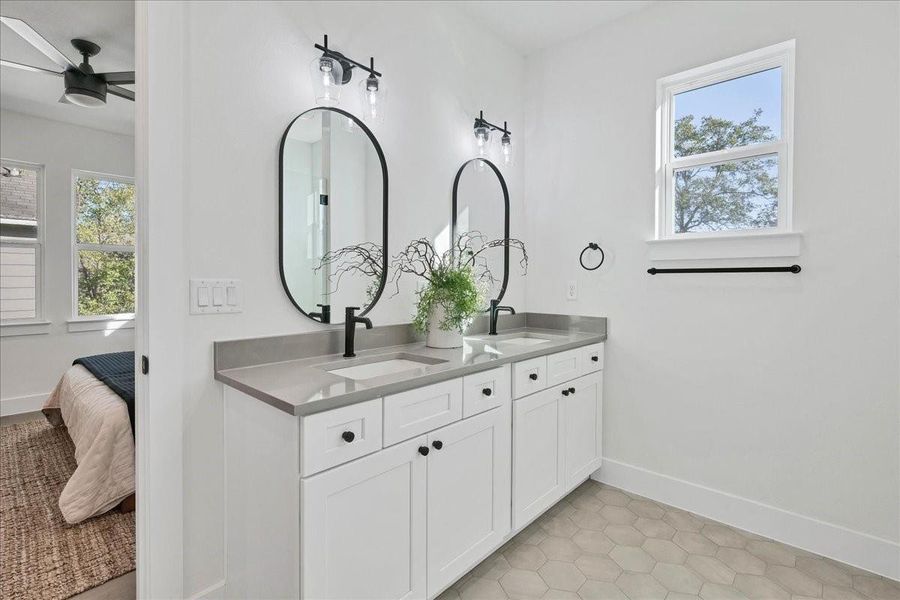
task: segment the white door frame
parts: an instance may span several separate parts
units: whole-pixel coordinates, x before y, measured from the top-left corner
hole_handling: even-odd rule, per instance
[[[136,520],[137,598],[142,599],[183,598],[183,402],[184,390],[183,365],[185,320],[187,315],[186,266],[183,236],[184,131],[183,78],[185,3],[179,2],[135,1],[135,59],[136,81],[135,122],[135,164],[138,232],[137,253],[137,312],[135,322],[136,376]],[[140,375],[142,355],[150,358],[150,375]]]

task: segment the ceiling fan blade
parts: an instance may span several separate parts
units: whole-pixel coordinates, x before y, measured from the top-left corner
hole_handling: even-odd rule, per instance
[[[135,71],[129,72],[114,72],[102,73],[96,74],[103,77],[108,84],[135,84]]]
[[[67,57],[48,41],[26,23],[19,19],[8,17],[0,17],[0,22],[6,25],[15,32],[27,42],[50,59],[64,70],[71,68],[77,69],[78,67]]]
[[[135,97],[135,93],[133,91],[120,87],[116,85],[108,85],[107,89],[108,93],[129,100],[134,101]]]
[[[0,66],[9,67],[32,72],[41,73],[57,76],[63,76],[62,72],[57,72],[41,68],[5,60],[0,59]]]

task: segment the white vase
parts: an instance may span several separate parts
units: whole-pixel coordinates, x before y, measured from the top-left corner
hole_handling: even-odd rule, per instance
[[[436,304],[432,306],[429,318],[429,325],[426,340],[426,346],[433,348],[455,348],[462,347],[463,343],[463,335],[456,330],[452,330],[448,331],[440,329],[440,323],[445,319],[446,311],[443,305]]]

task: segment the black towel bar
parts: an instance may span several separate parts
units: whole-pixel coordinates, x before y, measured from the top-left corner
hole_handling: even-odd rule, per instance
[[[794,265],[782,267],[732,267],[710,268],[676,268],[666,269],[650,268],[647,272],[651,275],[662,274],[685,273],[748,273],[783,272],[796,274],[800,273],[801,269],[800,265],[794,264]]]

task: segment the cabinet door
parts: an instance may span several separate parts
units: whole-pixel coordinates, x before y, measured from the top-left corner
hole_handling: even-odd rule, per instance
[[[425,597],[425,570],[426,514],[425,495],[427,459],[418,450],[427,443],[423,436],[300,481],[301,483],[301,585],[303,599],[338,600],[410,599]]]
[[[510,529],[510,476],[511,471],[510,440],[510,409],[508,404],[430,433],[427,481],[427,546],[428,596],[432,597],[473,567],[501,542]]]
[[[583,377],[569,383],[566,389],[570,393],[563,398],[564,408],[565,434],[563,438],[565,442],[566,491],[573,488],[584,480],[600,467],[602,450],[602,372],[596,374]]]
[[[543,512],[563,496],[565,482],[563,434],[564,424],[562,410],[560,388],[552,388],[513,402],[513,528],[519,529]]]

